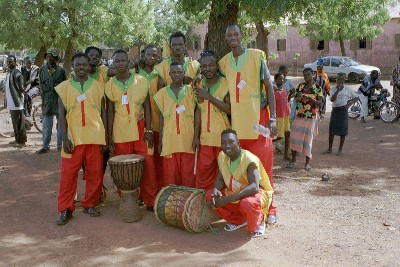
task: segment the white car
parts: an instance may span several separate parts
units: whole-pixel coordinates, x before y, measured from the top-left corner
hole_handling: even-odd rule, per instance
[[[326,57],[322,57],[323,61],[324,70],[326,74],[327,74],[329,78],[336,78],[338,73],[345,73],[348,80],[352,83],[356,83],[363,79],[365,76],[370,74],[372,70],[377,70],[380,75],[380,69],[376,67],[362,64],[356,61],[350,57],[334,56],[328,56]],[[317,71],[317,60],[316,62],[305,64],[303,68],[310,68],[314,70],[312,71]]]

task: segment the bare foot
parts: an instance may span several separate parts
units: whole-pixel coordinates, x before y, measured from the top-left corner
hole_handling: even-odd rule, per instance
[[[332,152],[332,150],[330,149],[327,150],[322,153],[325,154],[331,154]]]

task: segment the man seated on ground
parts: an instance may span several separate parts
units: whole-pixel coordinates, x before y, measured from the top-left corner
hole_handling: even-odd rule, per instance
[[[359,96],[360,94],[361,106],[361,123],[366,123],[365,118],[369,115],[368,106],[368,99],[375,93],[375,89],[381,89],[383,88],[380,81],[379,76],[379,74],[377,70],[373,70],[370,75],[366,75],[364,78],[363,82],[358,90]],[[379,119],[379,112],[377,108],[376,111],[374,115],[374,119]],[[379,107],[380,103],[381,102],[376,101],[376,107]]]
[[[263,166],[258,158],[247,150],[241,149],[238,137],[236,131],[228,129],[221,132],[221,144],[222,150],[218,158],[219,172],[214,185],[214,189],[207,192],[207,200],[210,201],[216,213],[228,222],[224,228],[227,231],[234,231],[246,225],[249,232],[251,232],[252,237],[257,237],[262,236],[265,232],[265,221],[272,199],[273,190],[270,184],[268,176]]]

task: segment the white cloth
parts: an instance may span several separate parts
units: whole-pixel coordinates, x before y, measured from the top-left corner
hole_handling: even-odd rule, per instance
[[[283,86],[283,87],[289,95],[289,92],[290,90],[295,88],[295,87],[294,83],[290,80],[289,79],[285,79]]]
[[[361,102],[361,117],[366,117],[364,118],[368,117],[368,96],[365,96],[361,93],[359,93],[358,96]]]
[[[336,100],[332,102],[332,107],[340,107],[346,105],[349,99],[357,97],[359,97],[359,94],[358,94],[347,86],[345,86],[338,94]],[[335,94],[337,90],[337,86],[334,86],[331,90],[330,94],[331,96],[331,97]]]
[[[22,105],[18,107],[16,106],[15,105],[11,94],[9,85],[10,81],[10,74],[8,71],[6,75],[5,89],[6,93],[6,97],[7,109],[10,110],[23,110],[24,108],[24,106]],[[23,97],[22,99],[22,104],[23,102]]]

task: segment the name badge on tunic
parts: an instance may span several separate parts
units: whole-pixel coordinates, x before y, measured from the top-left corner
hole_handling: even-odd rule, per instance
[[[183,105],[182,105],[177,108],[176,109],[177,114],[179,114],[183,113],[186,109],[187,108]]]
[[[240,189],[241,185],[240,183],[235,180],[232,180],[232,187],[234,187]]]
[[[87,97],[85,93],[83,93],[83,94],[77,97],[77,101],[80,102],[81,102],[87,99]]]
[[[127,105],[128,103],[128,95],[122,95],[122,103],[123,105]]]
[[[241,80],[237,86],[239,90],[242,90],[246,84],[247,83],[243,80]]]

